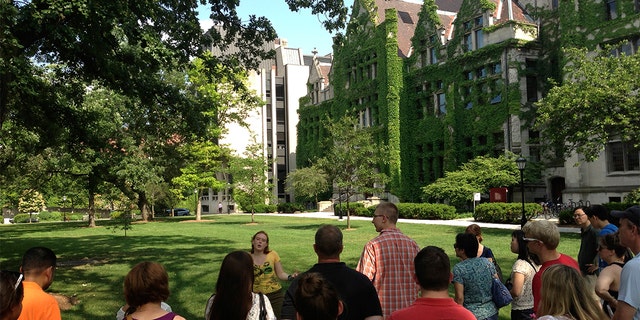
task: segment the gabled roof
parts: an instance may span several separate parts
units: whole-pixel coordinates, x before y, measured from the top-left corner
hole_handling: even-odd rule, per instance
[[[456,18],[457,13],[438,10],[437,13],[444,29],[444,38],[449,40],[452,36],[453,30],[453,24]]]
[[[494,23],[497,24],[503,23],[511,20],[521,22],[534,23],[533,19],[528,15],[523,7],[515,0],[492,0],[496,5],[496,9],[494,13],[495,18]]]
[[[381,24],[385,19],[385,10],[391,8],[395,8],[398,14],[398,32],[397,36],[398,46],[398,55],[403,58],[407,57],[410,53],[411,43],[411,39],[413,36],[419,19],[418,15],[424,2],[421,0],[375,0],[378,11],[378,20]],[[454,12],[458,12],[463,0],[435,0],[436,4],[440,10]]]

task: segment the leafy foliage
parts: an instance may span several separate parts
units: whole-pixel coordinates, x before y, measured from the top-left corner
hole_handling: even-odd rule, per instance
[[[271,194],[271,187],[267,180],[267,173],[269,169],[269,164],[262,154],[262,148],[261,144],[257,143],[254,136],[254,142],[248,146],[243,156],[236,156],[231,158],[229,169],[233,178],[234,194],[234,199],[240,206],[244,210],[249,210],[251,213],[251,223],[255,222],[254,216],[256,204],[268,204]]]
[[[567,76],[561,85],[556,82],[545,98],[538,103],[536,126],[543,132],[544,138],[550,142],[550,146],[560,148],[566,156],[575,151],[584,156],[587,161],[595,160],[610,140],[618,139],[640,146],[640,123],[637,116],[640,112],[640,77],[640,55],[632,55],[610,56],[608,50],[601,50],[589,55],[586,49],[569,48],[565,50],[566,58],[570,62],[565,67]]]
[[[306,197],[314,199],[317,204],[318,200],[318,194],[326,191],[329,185],[328,182],[328,176],[324,171],[316,166],[310,166],[312,167],[301,168],[297,169],[289,174],[286,179],[287,192],[293,193],[297,196]]]
[[[522,205],[518,203],[483,203],[476,206],[474,217],[476,221],[502,223],[506,223],[517,224],[521,222],[522,214]],[[525,203],[525,218],[528,220],[542,213],[542,205],[535,203]]]
[[[325,126],[329,136],[325,142],[327,154],[317,161],[317,166],[327,173],[340,197],[344,196],[348,205],[350,197],[358,193],[365,194],[371,194],[382,191],[382,187],[388,180],[387,175],[379,170],[387,161],[387,148],[383,145],[377,145],[374,141],[370,128],[360,128],[355,118],[346,116],[337,120],[325,122]],[[350,228],[350,216],[347,215],[347,227]]]
[[[519,172],[514,161],[515,157],[512,155],[501,155],[500,157],[494,158],[482,156],[478,157],[462,165],[459,170],[447,172],[443,178],[439,178],[437,181],[422,188],[424,201],[447,201],[451,204],[459,208],[471,201],[474,193],[478,192],[483,193],[487,193],[491,187],[509,186],[518,183],[519,179]]]

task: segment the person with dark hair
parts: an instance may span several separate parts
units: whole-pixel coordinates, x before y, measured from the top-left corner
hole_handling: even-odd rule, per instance
[[[168,312],[161,307],[162,301],[166,301],[170,295],[168,274],[161,264],[154,262],[140,262],[129,271],[124,280],[123,290],[126,303],[128,307],[125,313],[125,319],[129,320],[136,319],[171,320],[183,320],[186,319],[172,312]]]
[[[583,278],[578,270],[569,266],[561,264],[556,264],[549,267],[542,276],[542,296],[538,313],[538,320],[585,320],[608,319],[596,301],[591,298],[590,293]]]
[[[478,257],[482,257],[486,258],[493,263],[498,275],[499,279],[503,282],[503,277],[502,272],[496,260],[492,250],[488,247],[482,244],[483,238],[481,228],[478,224],[471,224],[465,229],[465,233],[473,234],[479,242],[478,251]]]
[[[253,235],[251,243],[251,256],[253,260],[254,276],[255,280],[253,284],[253,292],[265,294],[271,302],[276,317],[280,319],[282,306],[284,298],[284,294],[279,280],[293,280],[297,275],[297,273],[287,274],[284,270],[279,256],[276,251],[269,249],[269,237],[265,231],[259,231]]]
[[[19,319],[22,320],[38,320],[42,319],[55,320],[61,319],[60,310],[56,299],[51,295],[44,292],[49,288],[53,281],[55,273],[57,258],[55,254],[51,249],[43,247],[34,247],[27,250],[23,256],[22,263],[20,270],[24,277],[23,285],[24,291],[23,307]]]
[[[384,317],[389,316],[392,312],[410,306],[417,297],[419,287],[414,280],[414,270],[413,259],[420,249],[415,241],[402,233],[396,226],[399,215],[397,206],[390,202],[383,202],[376,207],[372,221],[379,235],[367,243],[364,248],[356,269],[370,279],[377,291],[382,308]]]
[[[616,320],[623,320],[640,319],[640,206],[635,205],[623,211],[611,211],[612,216],[619,219],[620,223],[618,232],[621,245],[625,246],[630,249],[635,256],[630,260],[626,262],[621,274],[617,306],[613,319]]]
[[[374,286],[366,276],[348,267],[345,263],[340,261],[340,255],[343,249],[343,235],[340,229],[334,225],[323,225],[317,230],[313,247],[319,262],[306,272],[318,273],[336,289],[344,306],[344,310],[337,319],[344,320],[382,320],[382,310],[379,299]],[[282,313],[282,319],[295,319],[294,295],[299,282],[295,278],[290,285],[285,295]]]
[[[606,235],[614,233],[618,231],[618,227],[614,224],[609,222],[611,217],[609,211],[605,206],[601,205],[593,205],[585,211],[589,220],[594,227],[594,228],[599,229],[598,235],[598,239],[600,239]],[[608,264],[602,259],[598,257],[598,265],[590,268],[589,270],[596,270],[602,271]]]
[[[533,305],[534,306],[532,287],[532,280],[539,267],[530,256],[524,237],[524,232],[515,229],[512,233],[512,239],[510,248],[512,253],[516,253],[518,257],[512,268],[510,279],[510,292],[513,298],[511,305],[511,320],[527,320],[534,319]]]
[[[497,274],[494,266],[488,259],[481,257],[477,257],[478,246],[479,244],[474,234],[460,233],[456,235],[456,241],[454,245],[456,256],[460,258],[461,262],[455,265],[453,269],[453,281],[455,292],[455,299],[456,303],[460,304],[470,311],[480,320],[485,319],[498,320],[498,310],[492,300],[492,278],[497,278]]]
[[[261,313],[265,314],[267,320],[272,320],[276,319],[268,297],[261,293],[253,293],[252,290],[254,283],[254,268],[253,261],[249,253],[242,251],[235,251],[226,255],[222,262],[214,294],[209,299],[205,311],[205,319],[210,320],[259,320]]]
[[[295,293],[295,302],[297,317],[298,320],[336,320],[343,310],[343,304],[339,297],[338,293],[330,282],[326,281],[319,273],[309,272],[311,273],[304,273],[300,278]]]
[[[621,245],[617,233],[608,234],[601,238],[599,244],[599,257],[608,264],[600,273],[597,279],[595,288],[596,294],[603,300],[603,309],[611,318],[615,312],[617,304],[618,293],[620,285],[620,276],[625,263],[625,255],[628,249]]]
[[[424,248],[418,253],[414,259],[415,272],[416,278],[420,286],[420,297],[409,307],[393,312],[387,320],[444,320],[448,319],[465,320],[475,320],[476,318],[473,313],[456,303],[453,299],[449,297],[448,288],[453,276],[450,270],[450,261],[443,249],[433,246],[429,246]]]
[[[18,319],[23,307],[22,304],[24,293],[23,281],[24,277],[21,273],[9,271],[0,271],[0,320],[14,320]]]

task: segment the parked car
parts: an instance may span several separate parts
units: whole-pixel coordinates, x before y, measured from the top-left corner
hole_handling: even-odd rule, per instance
[[[186,216],[190,215],[190,210],[185,208],[174,208],[174,216]],[[171,214],[171,209],[166,209],[165,211],[165,215],[170,216]]]

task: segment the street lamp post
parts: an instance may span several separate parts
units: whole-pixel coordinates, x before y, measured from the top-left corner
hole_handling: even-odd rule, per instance
[[[66,197],[67,199],[66,195],[64,196],[63,197],[63,214],[64,216],[63,221],[67,222],[66,213],[66,209],[65,211],[66,203]]]
[[[197,214],[198,204],[198,190],[196,187],[194,190],[194,197],[195,203],[194,210],[194,214]]]
[[[526,166],[526,164],[527,160],[521,156],[520,157],[515,160],[515,161],[520,172],[520,176],[521,196],[522,207],[521,228],[527,221],[525,214],[524,190],[524,184],[523,173]]]

